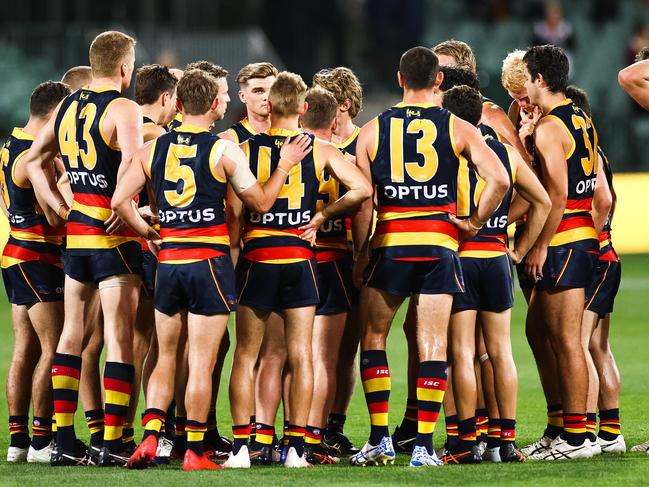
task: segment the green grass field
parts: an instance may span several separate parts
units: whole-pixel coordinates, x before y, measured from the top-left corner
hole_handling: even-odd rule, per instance
[[[129,471],[124,469],[72,468],[54,468],[44,465],[9,465],[4,461],[9,429],[3,425],[0,429],[0,485],[124,485],[128,484],[169,485],[189,483],[196,485],[236,482],[269,485],[294,483],[316,485],[384,485],[397,484],[420,485],[426,482],[463,485],[537,485],[567,483],[597,485],[647,485],[649,481],[649,457],[638,453],[614,457],[601,457],[587,461],[535,463],[501,465],[457,466],[415,470],[407,467],[409,457],[400,454],[394,467],[351,468],[343,461],[340,465],[314,468],[307,471],[292,471],[278,467],[258,468],[247,471],[183,472],[179,464],[145,471]],[[649,316],[649,255],[641,256],[626,256],[623,260],[623,278],[612,326],[612,346],[620,368],[623,382],[621,405],[622,430],[629,447],[649,438],[649,382],[646,378]],[[518,294],[512,328],[514,351],[519,374],[518,444],[524,445],[538,437],[544,427],[545,407],[535,366],[524,335],[525,302]],[[388,344],[393,388],[391,398],[391,429],[402,417],[406,397],[406,348],[401,328],[402,308]],[[346,431],[359,447],[367,438],[369,423],[362,391],[359,384],[348,415]],[[12,349],[10,311],[3,294],[1,298],[0,357],[0,376],[5,380]],[[218,403],[219,423],[222,434],[229,434],[230,420],[227,393],[228,363]],[[84,441],[88,434],[81,414],[77,414],[77,432]],[[438,446],[444,441],[443,420],[440,420],[435,442]],[[0,402],[0,418],[7,419],[6,402]]]

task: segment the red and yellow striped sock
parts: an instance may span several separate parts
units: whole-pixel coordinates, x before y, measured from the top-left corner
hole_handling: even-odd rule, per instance
[[[286,436],[288,439],[288,448],[294,447],[298,456],[303,456],[304,450],[305,435],[306,431],[304,426],[290,425],[286,431]]]
[[[450,415],[445,417],[445,422],[447,438],[446,441],[447,447],[457,445],[459,441],[458,430],[458,419],[457,415]]]
[[[178,455],[184,455],[187,448],[187,438],[185,426],[187,420],[186,416],[180,415],[176,415],[175,430],[174,449]]]
[[[596,441],[597,418],[596,413],[592,412],[587,413],[586,427],[587,433],[587,437],[592,441]]]
[[[305,438],[305,444],[309,446],[315,446],[320,444],[322,440],[323,435],[323,431],[321,428],[307,425],[306,429]]]
[[[458,421],[458,425],[459,447],[460,451],[466,451],[471,450],[472,447],[476,445],[477,438],[476,419],[475,417],[471,417],[464,420]]]
[[[255,429],[255,443],[256,443],[262,446],[271,446],[273,443],[275,431],[273,426],[262,423],[257,423]]]
[[[425,361],[420,363],[417,384],[418,414],[418,421],[417,436],[415,442],[415,446],[422,446],[426,447],[429,453],[432,453],[433,445],[432,438],[436,425],[446,389],[447,372],[446,371],[447,365],[445,361]]]
[[[242,425],[233,425],[232,428],[233,439],[232,454],[236,455],[243,446],[247,447],[250,435],[250,423]]]
[[[105,411],[104,446],[108,448],[110,452],[118,453],[123,449],[122,444],[123,429],[128,410],[134,373],[134,368],[132,364],[117,362],[112,362],[106,361],[104,371]]]
[[[187,442],[187,449],[193,451],[197,456],[202,457],[204,453],[203,445],[205,432],[207,431],[207,425],[205,422],[201,422],[188,419],[186,422]]]
[[[160,409],[152,408],[147,408],[142,415],[142,426],[144,429],[143,436],[143,440],[150,436],[155,436],[156,440],[158,439],[165,423],[166,413]]]
[[[57,431],[56,419],[54,413],[52,416],[52,433],[54,437]]]
[[[515,419],[501,418],[500,421],[501,432],[500,436],[501,442],[514,442],[516,439],[516,423]]]
[[[100,446],[103,441],[103,436],[105,425],[105,420],[104,411],[101,408],[84,412],[86,423],[91,433],[90,442],[92,446]]]
[[[370,445],[378,445],[383,437],[389,436],[388,422],[389,400],[391,386],[390,371],[388,365],[386,352],[383,350],[370,350],[361,352],[361,375],[365,397],[369,412],[370,417],[371,429],[369,441]]]
[[[56,439],[56,443],[63,451],[70,452],[75,451],[76,436],[74,428],[74,416],[77,408],[78,398],[79,382],[81,371],[81,357],[67,354],[55,353],[52,368],[53,397],[57,428]]]
[[[487,409],[481,408],[476,410],[475,414],[476,426],[476,434],[478,438],[478,441],[485,441],[488,433],[488,421],[489,421]]]
[[[557,437],[563,430],[564,423],[563,422],[563,410],[561,404],[556,404],[547,406],[547,424],[546,429],[544,435],[548,437],[553,439]]]
[[[501,427],[500,418],[491,418],[490,416],[488,423],[487,444],[487,448],[495,448],[500,446],[501,431]]]
[[[581,445],[586,440],[586,413],[563,413],[563,422],[564,426],[562,436],[570,445],[575,446]]]
[[[10,446],[20,448],[25,448],[29,447],[30,443],[28,424],[28,415],[14,415],[9,417]]]
[[[52,438],[52,420],[48,417],[38,417],[34,416],[32,423],[32,436],[31,445],[34,449],[39,450],[48,446]]]
[[[599,410],[599,419],[600,419],[598,436],[607,441],[615,440],[621,433],[619,414],[619,408],[603,410]]]

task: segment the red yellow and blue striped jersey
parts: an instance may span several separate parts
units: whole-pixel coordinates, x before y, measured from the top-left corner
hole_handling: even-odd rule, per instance
[[[284,186],[271,209],[263,214],[249,210],[244,212],[243,256],[250,261],[277,264],[292,263],[312,259],[315,255],[309,243],[299,238],[301,231],[297,228],[308,223],[315,214],[322,169],[315,159],[316,152],[319,141],[312,136],[313,150],[302,161],[291,169]],[[286,138],[298,135],[300,131],[272,128],[266,132],[255,135],[240,146],[249,158],[251,171],[262,185],[268,180],[280,161],[280,150]]]
[[[591,214],[592,206],[592,199],[596,180],[597,166],[597,154],[598,138],[594,125],[588,116],[568,99],[553,106],[543,118],[551,117],[564,127],[572,142],[572,146],[566,158],[568,174],[568,192],[566,206],[562,219],[549,246],[568,246],[581,248],[587,251],[598,250],[598,242]]]
[[[118,146],[114,145],[101,128],[105,116],[112,103],[123,98],[120,92],[110,88],[94,90],[85,87],[75,92],[64,99],[55,120],[55,134],[74,195],[72,208],[68,220],[67,227],[66,251],[74,255],[90,255],[97,249],[113,248],[128,241],[135,241],[139,238],[130,228],[126,228],[113,235],[108,235],[104,223],[111,215],[111,199],[116,186],[118,170],[121,162],[122,155]]]
[[[356,126],[354,130],[350,136],[344,141],[340,143],[334,145],[341,150],[343,154],[351,156],[355,158],[356,156],[356,149],[358,138],[360,131],[360,127]],[[345,217],[345,224],[347,236],[347,241],[350,248],[351,249],[353,245],[352,230],[352,225],[351,218],[348,214]]]
[[[612,214],[609,212],[608,216],[602,229],[598,236],[600,244],[600,253],[599,260],[607,260],[618,261],[619,258],[613,246],[611,238],[611,228]],[[604,170],[609,187],[613,193],[613,173],[609,161],[601,147],[602,146],[598,146],[598,152],[603,163],[603,168],[599,168]]]
[[[4,248],[0,267],[5,268],[27,261],[40,261],[55,265],[62,266],[61,257],[64,229],[56,229],[50,226],[38,203],[31,184],[21,186],[15,181],[14,172],[17,161],[27,153],[33,142],[34,137],[26,133],[20,128],[14,128],[11,135],[0,151],[0,161],[2,168],[0,175],[0,181],[2,185],[4,202],[9,214],[10,231],[8,241]]]
[[[497,257],[507,253],[507,237],[508,215],[516,173],[515,169],[512,165],[512,161],[509,147],[492,137],[486,136],[484,142],[494,151],[505,168],[509,178],[510,187],[499,206],[480,231],[473,238],[460,242],[459,249],[459,257],[489,258]],[[469,164],[467,160],[463,158],[458,175],[458,216],[468,217],[476,210],[480,197],[485,185],[484,181]]]
[[[381,113],[374,121],[376,133],[375,144],[370,153],[372,179],[376,188],[378,204],[376,229],[372,239],[372,248],[388,258],[403,260],[431,260],[458,249],[458,235],[456,227],[449,220],[447,213],[456,214],[458,168],[461,157],[453,143],[453,128],[456,118],[449,111],[430,103],[405,104],[401,103]]]
[[[149,201],[149,196],[146,187],[138,194],[138,206],[141,207],[148,206],[150,202]],[[143,126],[145,127],[148,125],[157,125],[150,117],[144,116],[143,119]]]
[[[158,138],[153,143],[147,172],[151,182],[160,218],[160,234],[162,243],[158,257],[159,263],[178,264],[189,263],[229,254],[229,239],[224,210],[227,185],[227,180],[217,175],[215,165],[228,142],[217,137],[204,128],[184,124]]]
[[[226,131],[233,136],[235,144],[240,144],[246,141],[258,133],[252,128],[247,117],[236,123]]]

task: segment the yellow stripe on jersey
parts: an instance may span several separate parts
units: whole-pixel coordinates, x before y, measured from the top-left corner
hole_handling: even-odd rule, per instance
[[[505,252],[489,250],[465,250],[458,253],[459,257],[476,258],[492,258],[501,256],[505,254]]]
[[[593,239],[598,240],[598,236],[597,233],[593,227],[587,226],[589,227],[579,227],[555,234],[548,246],[559,246],[582,240]]]
[[[458,241],[447,235],[435,232],[395,232],[379,235],[375,235],[372,239],[372,247],[376,248],[394,246],[441,246],[457,252],[458,246]]]
[[[113,248],[130,241],[140,241],[140,237],[107,236],[99,235],[73,235],[67,234],[66,244],[68,249],[92,249]]]
[[[78,211],[83,214],[94,219],[104,222],[111,216],[112,212],[110,208],[104,208],[85,205],[75,200],[73,201],[72,210]]]

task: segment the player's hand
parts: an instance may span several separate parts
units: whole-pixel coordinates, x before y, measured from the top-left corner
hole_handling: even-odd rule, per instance
[[[160,224],[160,219],[158,215],[154,214],[149,205],[142,207],[138,207],[138,211],[141,217],[150,225]]]
[[[522,258],[518,253],[517,249],[512,250],[508,249],[508,254],[513,264],[515,265],[519,264],[522,260]]]
[[[124,223],[115,212],[112,212],[110,216],[103,224],[107,227],[106,232],[110,235],[114,234],[120,231],[124,227]]]
[[[478,232],[470,223],[468,218],[464,219],[458,219],[456,216],[449,213],[448,216],[451,222],[457,227],[458,231],[458,236],[461,241],[468,240],[474,237]]]
[[[280,151],[280,158],[290,163],[291,168],[298,164],[302,159],[312,151],[311,139],[307,134],[303,133],[292,138],[288,137],[285,140]]]
[[[316,213],[308,224],[299,227],[299,230],[302,230],[302,234],[299,235],[301,239],[309,241],[311,246],[316,246],[316,240],[317,232],[320,227],[327,219],[327,218],[322,211]]]
[[[156,232],[153,228],[149,228],[151,229],[147,232],[147,244],[151,252],[157,257],[159,253],[161,244],[162,242],[160,237],[157,231]]]
[[[355,286],[359,289],[362,287],[364,279],[364,274],[366,269],[369,264],[369,252],[359,252],[354,255],[354,259],[352,275],[353,282]]]
[[[525,259],[525,270],[526,274],[537,281],[541,280],[543,276],[543,269],[547,256],[547,246],[543,245],[534,245],[528,253]]]

